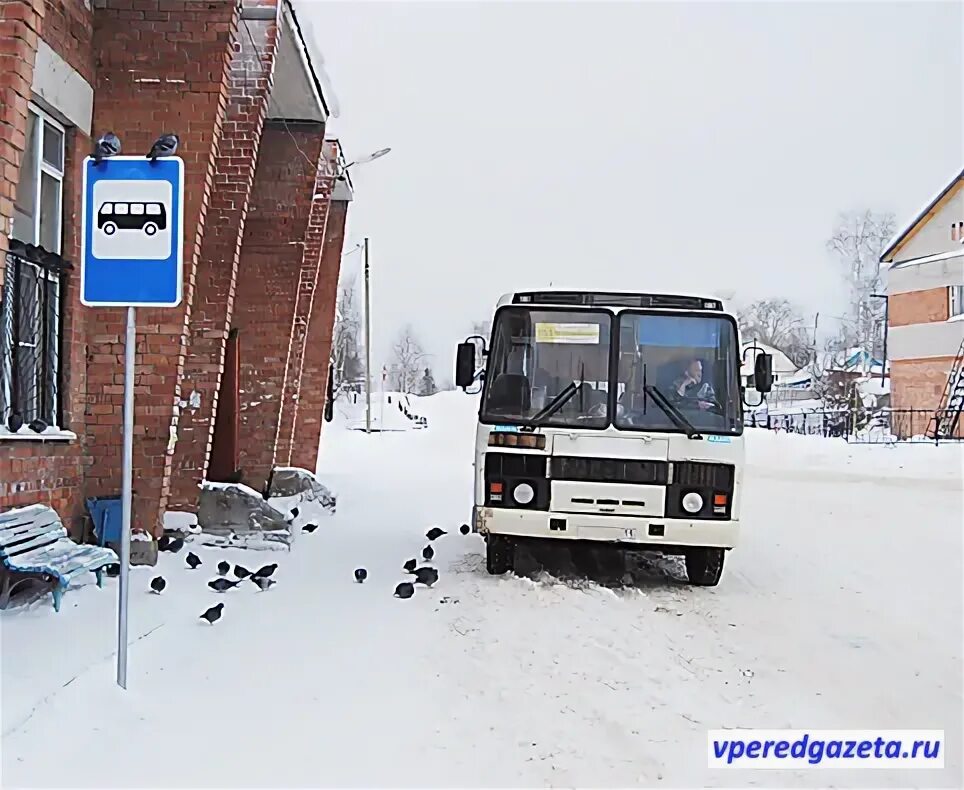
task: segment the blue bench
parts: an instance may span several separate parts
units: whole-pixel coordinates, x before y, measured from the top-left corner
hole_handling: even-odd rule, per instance
[[[118,557],[113,550],[103,547],[76,543],[70,539],[56,511],[46,505],[33,505],[0,513],[0,610],[7,607],[13,594],[29,586],[39,586],[52,593],[55,610],[59,612],[62,598],[66,589],[84,573],[91,572],[95,574],[98,586],[103,587],[103,576],[106,566],[118,563]]]

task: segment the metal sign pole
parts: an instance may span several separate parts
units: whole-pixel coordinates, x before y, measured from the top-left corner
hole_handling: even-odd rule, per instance
[[[364,288],[365,310],[365,333],[366,355],[366,433],[371,433],[371,389],[372,385],[371,366],[371,321],[370,288],[369,249],[369,240],[366,236],[364,240]]]
[[[127,680],[128,617],[130,548],[132,520],[132,470],[134,411],[134,391],[136,336],[136,309],[128,306],[125,347],[123,454],[122,463],[122,518],[119,589],[117,675],[117,684],[126,690]]]

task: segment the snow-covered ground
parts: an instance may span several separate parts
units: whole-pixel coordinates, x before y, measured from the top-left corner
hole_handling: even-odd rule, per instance
[[[430,429],[370,435],[327,425],[319,477],[339,495],[337,513],[286,553],[196,549],[206,564],[196,572],[184,568],[184,552],[133,573],[129,691],[114,686],[114,581],[68,594],[58,616],[47,602],[1,616],[3,786],[136,787],[465,786],[962,786],[962,449],[948,446],[856,446],[837,440],[749,431],[743,539],[717,588],[689,588],[675,562],[661,562],[634,591],[486,575],[481,538],[456,533],[470,513],[474,401],[457,393],[415,401]],[[706,730],[719,727],[945,729],[949,748],[945,771],[710,772],[706,766]],[[406,601],[392,598],[402,562],[419,554],[427,527],[437,524],[454,532],[436,541],[439,585]],[[205,588],[221,556],[251,566],[278,561],[278,586],[262,594],[250,583],[219,597]],[[225,601],[224,618],[212,627],[197,618],[214,601]],[[162,596],[147,594],[148,581],[160,571],[170,583]],[[354,584],[351,572],[362,565],[370,572],[365,585]]]

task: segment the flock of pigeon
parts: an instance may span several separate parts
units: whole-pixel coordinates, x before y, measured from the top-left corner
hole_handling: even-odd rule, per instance
[[[437,569],[429,565],[418,567],[417,559],[413,558],[406,561],[402,566],[405,571],[415,577],[414,583],[406,581],[398,584],[395,589],[394,596],[403,599],[407,599],[413,597],[415,593],[415,585],[420,584],[428,588],[432,587],[439,579],[439,574]],[[438,527],[433,527],[425,534],[430,543],[422,549],[422,558],[427,563],[432,561],[435,553],[431,543],[448,532]],[[360,568],[355,571],[356,581],[363,582],[367,575],[366,569]],[[463,524],[460,528],[460,534],[467,535],[470,531],[469,525]]]
[[[233,580],[227,577],[232,571],[231,563],[222,559],[217,565],[218,577],[208,582],[208,587],[218,593],[223,594],[239,585],[246,580],[252,581],[263,593],[277,583],[272,577],[278,567],[277,563],[268,564],[253,572],[238,563],[233,566]],[[163,552],[178,553],[184,546],[184,539],[164,535],[158,542],[158,549]],[[212,625],[222,616],[224,603],[217,603],[198,616]],[[150,583],[151,592],[159,595],[166,589],[167,583],[163,576],[156,576]],[[184,560],[192,571],[204,564],[199,555],[189,551]],[[315,522],[302,526],[302,532],[313,533],[318,526]],[[298,516],[298,509],[294,508],[291,514],[291,518]]]
[[[272,577],[278,567],[277,563],[268,564],[254,572],[237,563],[233,567],[233,579],[227,577],[232,571],[231,563],[222,559],[217,565],[218,577],[208,582],[208,587],[221,595],[236,587],[246,580],[252,581],[263,593],[277,582]],[[439,571],[430,565],[418,566],[418,560],[414,558],[405,562],[402,567],[406,572],[414,577],[414,582],[400,582],[395,589],[394,596],[403,599],[414,597],[416,583],[431,588],[439,579]],[[431,562],[436,554],[431,543],[448,533],[437,526],[427,530],[426,537],[430,543],[423,548],[421,555],[426,564]],[[177,554],[184,546],[184,539],[164,535],[158,542],[159,551]],[[212,625],[223,616],[224,603],[217,603],[198,616]],[[152,579],[150,587],[152,593],[159,595],[167,588],[167,581],[160,575]],[[193,571],[204,564],[201,558],[190,550],[184,558],[188,567]],[[366,568],[357,568],[354,572],[355,582],[364,583],[368,577]],[[302,532],[313,533],[318,526],[315,522],[302,526]],[[461,535],[468,535],[471,529],[464,523],[460,528]],[[294,518],[298,512],[295,508],[291,514]]]

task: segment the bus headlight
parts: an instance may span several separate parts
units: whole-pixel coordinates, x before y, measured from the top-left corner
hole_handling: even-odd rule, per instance
[[[703,498],[697,492],[688,492],[682,499],[681,503],[684,510],[689,513],[694,514],[699,513],[703,506]]]
[[[526,505],[532,502],[535,496],[535,492],[532,486],[527,483],[520,483],[513,489],[512,494],[514,501],[521,505]]]

